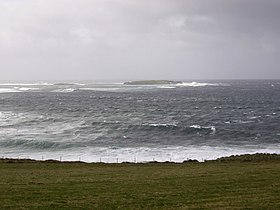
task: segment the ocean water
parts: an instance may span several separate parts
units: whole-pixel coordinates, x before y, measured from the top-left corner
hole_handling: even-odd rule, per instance
[[[195,159],[202,161],[230,155],[250,153],[280,153],[280,81],[275,80],[267,81],[190,81],[177,85],[151,85],[147,86],[133,85],[125,85],[121,83],[84,81],[74,82],[42,82],[26,83],[4,82],[0,83],[0,156],[11,158],[53,159],[75,161],[79,160],[89,162],[125,162],[168,161],[181,162],[188,159]]]

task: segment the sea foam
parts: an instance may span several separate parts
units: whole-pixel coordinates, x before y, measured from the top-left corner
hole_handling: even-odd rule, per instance
[[[262,147],[258,146],[244,147],[232,147],[230,148],[226,147],[196,146],[182,147],[184,146],[154,147],[128,147],[124,148],[111,146],[112,147],[101,147],[74,149],[75,150],[69,149],[67,151],[59,151],[59,150],[50,152],[45,150],[33,152],[29,150],[23,150],[17,153],[17,156],[11,153],[12,149],[6,151],[2,151],[2,156],[9,158],[30,158],[39,160],[44,159],[49,159],[69,161],[99,162],[111,163],[132,162],[142,163],[154,161],[162,162],[169,161],[179,163],[191,159],[195,159],[201,162],[215,159],[222,157],[229,156],[233,154],[238,155],[244,154],[265,153],[275,153],[280,154],[280,145],[277,147],[271,146],[266,146]]]
[[[0,88],[0,93],[9,93],[18,92],[22,92],[20,90],[12,88]]]
[[[185,82],[183,83],[179,83],[174,86],[181,87],[197,87],[212,86],[221,86],[225,84],[210,83],[205,83],[195,82],[191,82],[189,83]]]

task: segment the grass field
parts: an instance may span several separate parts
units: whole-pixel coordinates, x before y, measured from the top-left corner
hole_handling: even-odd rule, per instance
[[[266,156],[246,156],[251,158],[242,157],[234,157],[201,163],[185,163],[181,164],[167,163],[123,164],[97,164],[54,162],[47,162],[20,160],[22,161],[0,159],[0,209],[261,209],[280,209],[280,157],[270,158]]]

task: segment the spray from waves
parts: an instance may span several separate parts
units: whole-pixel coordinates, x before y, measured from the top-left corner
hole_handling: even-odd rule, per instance
[[[154,131],[158,130],[160,132],[164,131],[167,132],[171,132],[178,133],[178,132],[187,134],[191,134],[199,132],[199,133],[207,135],[208,134],[215,134],[216,130],[216,127],[214,126],[207,126],[193,125],[189,126],[179,125],[176,123],[150,123],[150,124],[134,125],[130,125],[131,130],[136,131],[134,130],[140,131],[138,130],[149,131]]]
[[[83,91],[95,91],[116,92],[123,91],[127,92],[144,91],[148,91],[156,89],[168,90],[177,88],[190,87],[195,87],[216,86],[225,86],[225,84],[211,83],[207,83],[193,82],[187,83],[187,82],[175,84],[157,85],[141,85],[131,86],[123,85],[120,83],[114,83],[100,84],[96,83],[92,84],[72,83],[67,83],[63,82],[59,83],[52,83],[42,82],[40,83],[0,83],[0,93],[8,93],[17,92],[21,93],[28,92],[42,92],[40,91],[47,92],[70,93],[76,90]]]
[[[64,148],[68,148],[70,146],[64,145],[63,145],[57,142],[47,141],[30,140],[24,139],[15,139],[17,140],[0,141],[0,146],[5,148],[26,149],[30,150],[31,149],[36,150],[40,150],[40,149],[44,150],[48,150],[55,149],[56,150]]]
[[[157,88],[164,89],[173,89],[177,87],[172,86],[167,86],[161,85],[163,86],[157,86]]]
[[[17,92],[21,92],[21,90],[12,88],[0,88],[0,93],[10,93]]]
[[[219,83],[221,84],[215,83],[206,83],[192,82],[188,83],[186,82],[182,82],[184,83],[179,83],[174,86],[181,87],[197,87],[212,86],[224,86],[227,84],[223,84]]]
[[[79,83],[64,83],[66,82],[56,83],[43,82],[35,83],[14,83],[10,82],[12,83],[0,83],[0,86],[9,87],[24,87],[29,86],[27,87],[34,86],[34,87],[41,86],[84,86],[87,84]]]
[[[18,133],[20,130],[19,128],[23,126],[26,123],[34,123],[35,126],[42,121],[46,119],[43,115],[32,114],[28,113],[20,112],[21,113],[9,111],[0,111],[0,127],[2,128],[0,131],[0,132],[2,135],[5,131],[4,127],[9,127],[18,126],[20,127],[16,127]]]
[[[173,89],[177,87],[179,88],[186,87],[198,87],[215,86],[228,86],[227,84],[217,83],[208,83],[192,82],[184,82],[182,83],[175,84],[159,85],[160,86],[154,85],[148,85],[151,87],[156,86],[156,88],[163,89]]]
[[[1,84],[0,85],[0,93],[14,93],[30,91],[37,91],[45,87],[47,86],[45,85],[52,85],[48,83],[36,83],[32,84],[18,83],[3,83]]]
[[[18,89],[20,91],[26,91],[35,90],[39,90],[39,88],[23,87],[14,87],[14,89]]]
[[[150,124],[142,124],[144,125],[148,125],[152,127],[177,127],[177,123],[152,123]]]
[[[196,129],[200,130],[203,129],[210,129],[212,132],[213,135],[216,131],[216,127],[214,126],[204,126],[196,125],[192,125],[188,127]]]
[[[67,88],[65,89],[58,89],[51,91],[54,92],[63,93],[67,93],[75,91],[77,89],[71,88]]]
[[[120,90],[120,88],[110,87],[112,88],[104,87],[90,87],[86,88],[79,88],[79,90],[90,91],[116,91]]]
[[[0,83],[0,86],[46,86],[55,85],[52,83],[43,82],[39,83],[14,83],[10,82],[12,83]]]
[[[0,93],[17,93],[21,92],[30,91],[38,90],[41,88],[27,87],[13,87],[11,88],[0,88]]]
[[[51,151],[45,150],[37,150],[35,151],[22,149],[21,152],[17,152],[17,156],[14,155],[12,148],[9,148],[9,150],[3,151],[1,155],[8,158],[15,158],[19,157],[24,158],[30,158],[39,160],[43,159],[49,159],[71,161],[98,162],[112,163],[131,162],[145,162],[156,161],[161,162],[170,161],[179,163],[189,159],[195,159],[202,162],[206,160],[211,160],[227,156],[234,154],[239,155],[243,154],[266,153],[280,153],[279,145],[267,145],[265,146],[237,147],[225,147],[221,146],[217,147],[205,146],[191,146],[187,147],[181,146],[157,147],[117,147],[113,146],[109,147],[95,147],[71,148],[73,149]]]
[[[0,83],[0,93],[14,93],[12,92],[21,93],[31,91],[44,91],[57,92],[61,92],[65,93],[68,92],[72,92],[76,90],[78,88],[76,87],[85,86],[85,84],[77,83],[50,83],[46,82],[32,83],[14,83],[10,82],[12,83]]]
[[[18,114],[11,111],[0,111],[0,124],[1,128],[3,126],[9,126],[14,124],[18,122],[19,122],[22,117],[22,114]],[[3,130],[2,131],[3,133]]]

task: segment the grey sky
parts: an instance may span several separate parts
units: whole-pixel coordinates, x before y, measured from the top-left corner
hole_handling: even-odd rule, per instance
[[[20,80],[85,79],[91,80],[106,79],[209,79],[280,79],[280,0],[275,0],[0,0],[0,71],[2,80]]]

